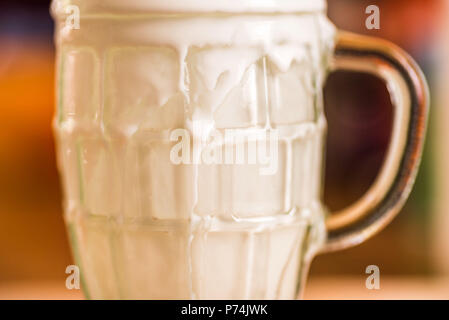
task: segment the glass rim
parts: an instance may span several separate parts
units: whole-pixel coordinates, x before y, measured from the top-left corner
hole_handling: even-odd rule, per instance
[[[110,14],[114,15],[125,14],[188,14],[192,15],[215,14],[291,14],[321,12],[327,9],[327,0],[125,0],[52,0],[51,5],[51,11],[52,15],[55,19],[67,16],[75,6],[79,11],[81,16],[93,16],[103,14]]]

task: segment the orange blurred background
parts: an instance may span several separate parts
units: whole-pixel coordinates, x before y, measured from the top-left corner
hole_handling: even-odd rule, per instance
[[[61,195],[56,167],[51,122],[54,110],[54,48],[52,42],[53,24],[48,12],[49,1],[1,1],[0,9],[0,113],[0,195],[0,284],[31,281],[54,281],[65,280],[65,269],[72,261],[62,218]],[[445,230],[449,230],[449,220],[441,217],[445,196],[437,192],[444,172],[449,171],[449,165],[438,161],[445,133],[438,128],[437,120],[443,105],[435,88],[444,88],[449,79],[449,74],[438,77],[438,72],[446,56],[442,54],[443,42],[444,21],[449,18],[449,10],[445,0],[403,0],[375,1],[353,0],[329,0],[329,15],[339,28],[385,38],[399,44],[417,60],[428,77],[434,99],[427,145],[422,169],[410,200],[398,218],[382,233],[361,246],[341,252],[316,257],[312,266],[311,277],[363,276],[367,265],[374,264],[379,266],[383,274],[407,276],[435,276],[449,271],[449,244],[445,244]],[[391,118],[391,107],[388,93],[380,81],[370,76],[342,72],[330,76],[325,92],[326,108],[329,124],[325,196],[325,201],[332,210],[340,209],[357,199],[373,181],[382,161],[388,143]],[[381,30],[367,30],[365,26],[365,7],[376,3],[381,9]]]

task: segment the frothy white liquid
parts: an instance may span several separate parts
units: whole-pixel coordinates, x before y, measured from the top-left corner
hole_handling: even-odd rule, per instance
[[[92,298],[203,299],[294,299],[299,281],[298,272],[304,273],[311,258],[324,239],[323,212],[320,201],[323,138],[325,125],[321,102],[321,90],[333,45],[334,29],[321,11],[296,14],[229,14],[219,8],[220,14],[174,15],[146,14],[139,12],[120,14],[117,9],[119,1],[106,1],[111,7],[101,7],[98,1],[79,2],[87,13],[78,31],[65,27],[63,17],[59,17],[56,40],[58,49],[58,110],[55,122],[59,161],[65,194],[65,213],[76,258],[81,267],[88,293]],[[273,176],[260,176],[258,165],[174,165],[169,158],[173,143],[168,139],[172,129],[181,128],[191,129],[195,139],[203,139],[212,128],[248,130],[254,127],[280,131],[278,170]],[[199,1],[185,1],[193,5]],[[143,6],[144,2],[132,1]]]

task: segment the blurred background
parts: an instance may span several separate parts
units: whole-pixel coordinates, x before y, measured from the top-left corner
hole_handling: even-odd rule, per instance
[[[341,252],[319,256],[313,262],[306,298],[362,298],[367,296],[365,285],[365,268],[372,264],[379,266],[383,278],[388,279],[381,298],[394,297],[398,287],[402,288],[404,297],[425,297],[449,298],[449,281],[438,281],[449,275],[449,217],[446,213],[449,202],[449,136],[449,110],[444,109],[449,100],[449,23],[449,5],[447,0],[391,0],[387,1],[341,0],[329,0],[329,17],[339,28],[369,35],[383,37],[400,45],[414,57],[423,69],[429,81],[432,97],[432,109],[428,136],[423,164],[414,190],[406,206],[397,219],[379,235],[360,246]],[[65,269],[72,261],[62,217],[61,194],[56,166],[51,123],[54,105],[54,48],[52,43],[53,27],[48,11],[49,1],[42,0],[0,1],[0,135],[0,298],[81,297],[79,292],[65,296]],[[325,201],[331,210],[341,209],[360,197],[374,180],[382,162],[390,136],[392,113],[388,92],[381,81],[368,75],[339,72],[330,76],[325,91],[326,110],[329,124],[325,193]],[[367,30],[365,26],[365,7],[374,4],[380,6],[381,30]],[[341,284],[348,287],[344,291]]]

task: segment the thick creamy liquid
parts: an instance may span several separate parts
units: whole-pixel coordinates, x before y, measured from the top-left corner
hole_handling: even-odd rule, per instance
[[[65,214],[76,259],[80,266],[88,295],[93,298],[202,299],[290,299],[295,297],[311,258],[324,240],[324,214],[320,202],[323,139],[326,125],[321,104],[321,90],[333,45],[334,29],[323,13],[312,6],[303,6],[303,14],[266,14],[267,7],[245,14],[218,8],[214,14],[172,14],[174,6],[169,0],[163,14],[149,14],[141,8],[151,4],[162,5],[160,1],[135,1],[125,15],[119,1],[108,1],[103,6],[97,1],[55,1],[53,7],[59,20],[56,38],[58,53],[58,107],[55,123],[59,163],[65,194]],[[237,130],[244,133],[255,129],[279,132],[277,170],[274,175],[260,175],[260,166],[251,164],[173,164],[170,160],[170,151],[175,143],[169,139],[170,131],[183,127],[191,132],[193,141],[200,141],[200,155],[212,130]],[[66,28],[60,8],[65,3],[81,4],[81,30]],[[200,0],[186,1],[193,13]],[[209,2],[223,5],[224,1]]]
[[[136,220],[117,221],[106,217],[94,216],[87,212],[80,212],[77,216],[68,220],[70,235],[77,262],[81,264],[88,296],[97,299],[293,299],[304,279],[299,279],[300,273],[305,273],[313,254],[322,243],[324,234],[324,225],[319,217],[321,213],[318,207],[316,211],[306,210],[289,215],[252,221],[227,221],[217,218],[197,219],[193,222],[178,220],[134,221]]]

